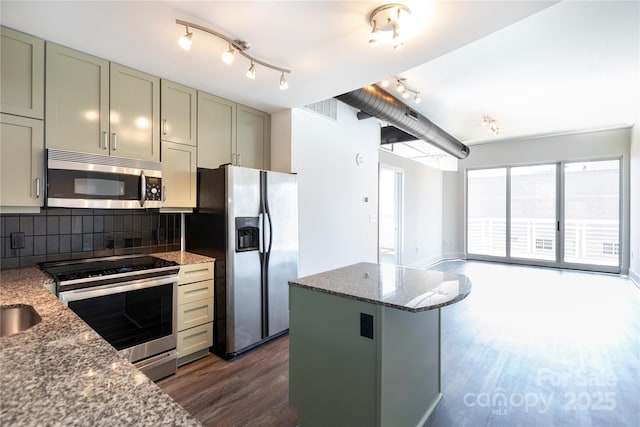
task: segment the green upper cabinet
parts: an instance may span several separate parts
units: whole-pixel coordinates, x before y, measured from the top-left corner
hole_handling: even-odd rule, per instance
[[[111,155],[121,157],[140,159],[145,160],[160,161],[160,137],[159,133],[160,111],[160,78],[113,63],[111,63],[110,108],[110,130],[111,134],[110,143]]]
[[[29,35],[4,27],[0,27],[0,112],[43,120],[44,108],[44,41]]]
[[[162,141],[162,180],[163,186],[162,193],[163,197],[162,208],[191,208],[196,206],[197,188],[196,147],[191,145],[174,143],[167,141]]]
[[[109,154],[109,62],[105,60],[49,42],[46,47],[46,126],[45,135],[47,148],[51,148],[107,155]]]
[[[0,211],[8,207],[12,208],[39,207],[43,206],[44,182],[43,176],[44,170],[44,155],[43,124],[42,120],[28,118],[5,114],[0,114]]]
[[[197,90],[165,80],[161,80],[161,140],[190,145],[194,146],[197,144],[196,133],[196,126]]]
[[[159,78],[80,52],[52,43],[46,44],[46,147],[51,148],[154,161],[160,161],[160,139],[159,134],[160,112],[160,82]]]
[[[261,169],[268,169],[270,165],[270,115],[264,112],[245,106],[238,104],[237,111],[236,158],[235,164],[246,167]]]
[[[198,167],[216,168],[222,164],[231,163],[235,165],[259,169],[269,169],[270,137],[270,117],[267,113],[208,94],[198,91]]]
[[[232,154],[235,150],[236,132],[236,103],[199,91],[198,94],[198,120],[197,128],[198,132],[197,136],[198,142],[198,167],[211,168],[216,168],[223,164],[229,163],[233,163]]]

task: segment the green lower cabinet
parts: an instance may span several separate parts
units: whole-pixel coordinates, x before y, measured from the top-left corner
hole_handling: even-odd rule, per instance
[[[178,366],[186,364],[209,354],[209,349],[213,344],[214,288],[214,262],[182,265],[180,269],[177,303],[177,327],[178,333],[177,340]]]
[[[303,427],[346,426],[351,427],[422,426],[440,401],[440,313],[438,309],[415,313],[290,285],[290,380],[289,397],[291,406],[296,409],[298,426]]]

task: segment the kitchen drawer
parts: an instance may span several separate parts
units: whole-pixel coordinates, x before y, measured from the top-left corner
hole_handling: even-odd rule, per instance
[[[213,322],[213,298],[208,298],[188,303],[179,305],[177,316],[178,320],[177,329],[180,331],[209,322]]]
[[[206,349],[212,346],[213,342],[212,338],[213,330],[213,325],[211,322],[179,332],[178,333],[178,340],[177,344],[178,358],[182,358],[190,354],[200,350]]]
[[[194,302],[200,300],[204,300],[208,299],[213,300],[213,279],[178,286],[178,305]]]
[[[214,275],[214,262],[207,262],[209,263],[204,263],[181,265],[179,273],[179,284],[184,284],[212,279],[213,279]]]

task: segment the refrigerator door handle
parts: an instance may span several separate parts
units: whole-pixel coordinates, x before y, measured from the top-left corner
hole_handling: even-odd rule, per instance
[[[263,231],[264,229],[264,215],[263,213],[259,213],[258,218],[258,227],[259,231],[258,235],[259,243],[258,245],[259,253],[263,254],[265,251]]]
[[[265,248],[265,253],[270,254],[272,247],[272,243],[273,239],[272,234],[273,236],[273,230],[271,218],[270,213],[267,211],[266,215],[265,213],[265,218],[268,222],[268,229],[269,233],[268,234],[269,238],[268,239],[268,246],[265,241],[265,244],[264,242]]]

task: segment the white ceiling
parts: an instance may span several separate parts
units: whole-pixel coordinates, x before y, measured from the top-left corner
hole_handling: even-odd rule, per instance
[[[389,46],[369,47],[367,42],[370,29],[366,15],[382,2],[366,1],[70,1],[1,1],[0,22],[6,26],[270,112],[302,106],[347,92],[395,75],[408,78],[408,86],[421,92],[423,104],[407,103],[467,144],[497,138],[479,125],[482,114],[493,115],[501,129],[500,138],[630,124],[638,119],[640,29],[640,4],[636,1],[617,2],[569,1],[558,3],[547,1],[405,1],[422,27],[407,40],[404,48],[396,52]],[[191,21],[251,44],[249,53],[257,58],[291,70],[288,91],[278,90],[278,72],[258,67],[256,81],[244,77],[249,62],[238,57],[231,66],[223,64],[219,56],[227,47],[225,42],[194,30],[193,48],[187,53],[176,45],[185,28],[175,24],[175,19]]]

